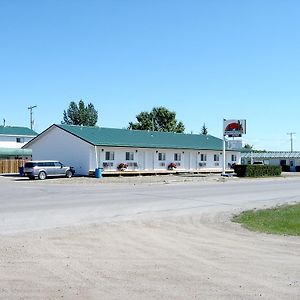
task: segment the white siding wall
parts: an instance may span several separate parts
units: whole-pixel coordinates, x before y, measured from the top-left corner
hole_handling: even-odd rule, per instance
[[[138,167],[129,166],[128,170],[167,170],[169,164],[174,162],[174,153],[180,153],[181,157],[180,166],[177,167],[180,170],[216,169],[222,169],[223,163],[222,152],[218,151],[212,151],[206,150],[204,151],[180,149],[155,149],[107,147],[101,147],[97,147],[98,167],[103,167],[103,163],[110,164],[103,169],[106,170],[116,170],[118,165],[121,163],[137,163]],[[237,152],[226,151],[226,169],[231,163],[240,163],[240,154]],[[91,147],[90,158],[90,170],[94,170],[96,167],[96,157],[94,147]],[[114,152],[114,160],[105,160],[105,154],[107,151]],[[133,152],[134,156],[134,160],[130,161],[126,161],[125,152]],[[158,161],[159,153],[165,153],[165,160]],[[201,154],[206,154],[207,160],[205,161],[201,161]],[[214,161],[214,156],[215,154],[219,155],[219,161]],[[232,161],[232,154],[236,155],[236,161]],[[201,166],[198,164],[200,163],[204,164]]]
[[[0,148],[20,148],[32,139],[32,137],[13,136],[10,136],[0,135]],[[17,138],[21,138],[22,142],[23,140],[24,142],[17,143]]]
[[[33,142],[30,147],[32,150],[32,156],[33,160],[58,160],[67,165],[73,166],[77,175],[88,175],[90,164],[89,155],[90,157],[90,144],[87,143],[60,129],[53,127],[45,135],[41,135],[38,139],[38,141]]]
[[[106,170],[116,170],[118,165],[121,163],[133,164],[136,163],[138,167],[131,165],[128,169],[143,169],[147,168],[149,162],[147,160],[149,156],[149,152],[142,149],[136,148],[104,147],[98,146],[97,149],[98,167],[103,167],[103,163],[107,163],[112,166],[106,167]],[[96,157],[94,147],[91,151],[90,168],[92,170],[97,166],[96,161]],[[114,152],[114,160],[106,160],[106,152]],[[133,160],[126,160],[126,152],[133,152]],[[149,168],[152,169],[152,166]]]

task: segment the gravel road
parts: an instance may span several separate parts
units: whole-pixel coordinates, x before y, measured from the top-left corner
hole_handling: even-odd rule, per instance
[[[300,237],[280,236],[250,232],[231,222],[230,217],[243,209],[265,207],[282,203],[300,201],[300,177],[254,180],[241,180],[234,178],[223,179],[213,176],[208,178],[162,178],[148,181],[144,178],[99,181],[87,178],[57,179],[42,182],[10,177],[0,177],[1,196],[0,201],[0,299],[195,299],[299,299],[300,283]]]

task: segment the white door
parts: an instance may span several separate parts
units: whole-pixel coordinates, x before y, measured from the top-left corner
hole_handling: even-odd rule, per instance
[[[139,170],[144,170],[145,168],[145,151],[139,151],[138,158],[138,166]]]
[[[185,150],[184,157],[184,169],[189,170],[190,168],[190,153],[186,151]]]

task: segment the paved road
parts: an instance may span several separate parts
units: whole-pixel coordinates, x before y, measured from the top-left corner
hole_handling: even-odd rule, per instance
[[[150,184],[90,184],[87,179],[83,184],[80,180],[70,181],[63,179],[59,182],[50,180],[43,182],[37,181],[21,180],[5,177],[0,177],[0,234],[5,234],[65,226],[105,222],[112,222],[127,219],[146,218],[194,213],[227,211],[231,212],[248,208],[270,206],[279,203],[299,201],[300,197],[300,178],[265,179],[261,180],[229,180],[225,182],[192,183]]]

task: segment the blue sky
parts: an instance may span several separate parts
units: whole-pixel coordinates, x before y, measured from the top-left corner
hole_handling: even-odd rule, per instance
[[[247,119],[247,133],[242,140],[258,149],[277,150],[290,150],[289,132],[294,132],[294,150],[300,150],[300,132],[299,127],[300,101],[300,0],[254,0],[250,1],[218,0],[203,1],[153,0],[149,1],[129,0],[94,1],[90,0],[52,0],[44,1],[0,0],[0,35],[1,39],[0,58],[0,97],[1,105],[0,124],[5,117],[7,125],[29,126],[29,105],[38,105],[34,110],[35,130],[41,132],[52,124],[61,122],[64,109],[68,108],[70,101],[84,100],[86,104],[92,102],[99,113],[98,126],[124,128],[140,111],[149,111],[155,106],[164,106],[177,113],[177,118],[185,124],[187,133],[199,133],[204,122],[210,134],[222,137],[222,119]]]

